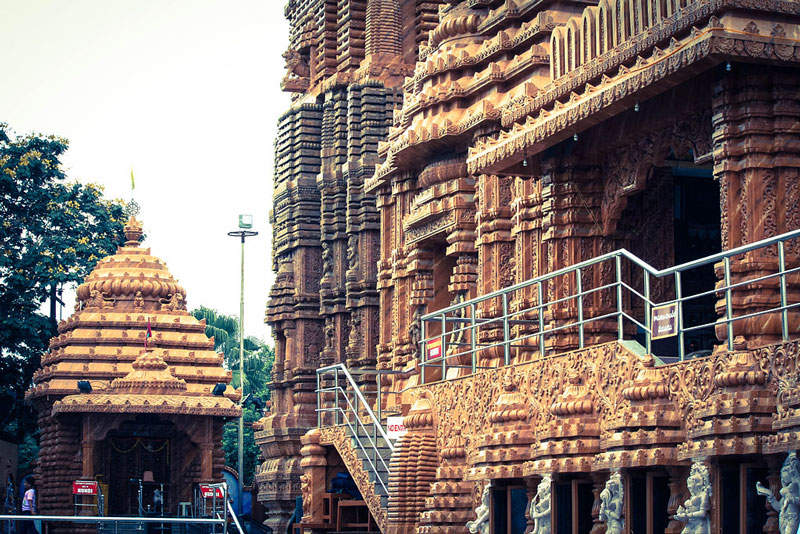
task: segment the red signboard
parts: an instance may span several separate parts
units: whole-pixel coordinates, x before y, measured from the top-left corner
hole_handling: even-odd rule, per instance
[[[435,359],[441,357],[442,347],[442,338],[437,338],[432,340],[428,341],[427,346],[427,355],[428,359]]]
[[[98,483],[95,481],[79,481],[73,481],[73,495],[85,495],[96,496],[98,493]]]
[[[208,484],[199,484],[200,491],[203,498],[211,498],[216,496],[218,498],[223,498],[223,494],[222,487],[218,486],[213,487]]]

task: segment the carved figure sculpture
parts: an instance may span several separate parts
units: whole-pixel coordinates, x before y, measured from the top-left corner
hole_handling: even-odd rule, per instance
[[[423,306],[418,306],[413,314],[412,323],[409,329],[409,339],[414,351],[419,350],[419,344],[421,340],[421,318],[423,314]]]
[[[781,498],[775,498],[771,491],[759,482],[756,483],[756,490],[758,494],[766,497],[769,503],[779,514],[779,534],[794,534],[800,530],[800,462],[795,453],[791,453],[785,460],[780,473],[782,487],[780,491]]]
[[[329,277],[333,275],[333,260],[330,248],[330,244],[326,242],[322,242],[322,247],[323,274],[323,278]]]
[[[356,270],[358,267],[358,247],[357,238],[354,234],[349,236],[347,250],[347,255],[349,270]]]
[[[289,49],[282,55],[285,61],[286,69],[292,74],[301,78],[309,76],[310,70],[306,60],[299,52],[293,49]]]
[[[170,311],[185,310],[185,305],[183,295],[179,293],[174,293],[167,299],[162,300],[162,309]]]
[[[488,482],[485,486],[482,494],[481,503],[475,510],[476,515],[476,519],[472,521],[467,521],[466,526],[471,534],[488,534],[489,530],[490,502],[491,482]]]
[[[687,487],[691,496],[679,507],[675,515],[676,519],[687,522],[681,534],[710,534],[710,518],[709,514],[712,492],[708,468],[700,462],[696,462],[692,465],[687,482]]]
[[[303,510],[303,514],[308,515],[310,512],[310,477],[304,473],[300,478],[301,483],[302,505]]]
[[[621,475],[619,471],[615,471],[611,475],[600,495],[601,505],[600,503],[599,520],[606,522],[606,534],[621,534],[624,528],[623,510],[624,500],[623,488],[621,479]]]
[[[530,517],[534,522],[532,534],[550,534],[551,530],[551,476],[545,475],[537,487],[537,493],[534,497],[531,502],[529,513]]]
[[[100,291],[96,290],[91,290],[89,298],[86,303],[86,307],[90,307],[105,308],[113,305],[113,300],[107,299],[104,296]]]
[[[141,291],[137,291],[134,297],[134,309],[142,309],[144,306],[144,302],[143,295]]]

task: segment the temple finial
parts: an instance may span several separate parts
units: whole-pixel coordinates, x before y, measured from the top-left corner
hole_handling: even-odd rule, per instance
[[[131,247],[135,247],[139,246],[141,238],[143,234],[141,223],[132,214],[123,229],[126,240],[125,245]]]

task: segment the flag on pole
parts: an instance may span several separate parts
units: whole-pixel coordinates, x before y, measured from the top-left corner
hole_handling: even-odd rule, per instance
[[[146,350],[148,346],[148,340],[153,337],[152,336],[150,318],[148,318],[147,323],[147,328],[144,345]]]
[[[131,167],[131,184],[132,192],[135,188],[135,183],[133,170]]]

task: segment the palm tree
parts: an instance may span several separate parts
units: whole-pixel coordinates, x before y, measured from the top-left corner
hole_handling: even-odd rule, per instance
[[[232,386],[239,387],[239,323],[238,318],[223,314],[211,308],[201,306],[191,312],[194,317],[205,322],[205,332],[208,337],[214,339],[215,345],[215,350],[223,354],[225,367],[233,372]],[[264,401],[269,398],[269,391],[265,386],[271,379],[271,371],[274,360],[274,351],[261,340],[252,336],[244,337],[244,364],[245,368],[244,381],[245,392],[250,393]]]

